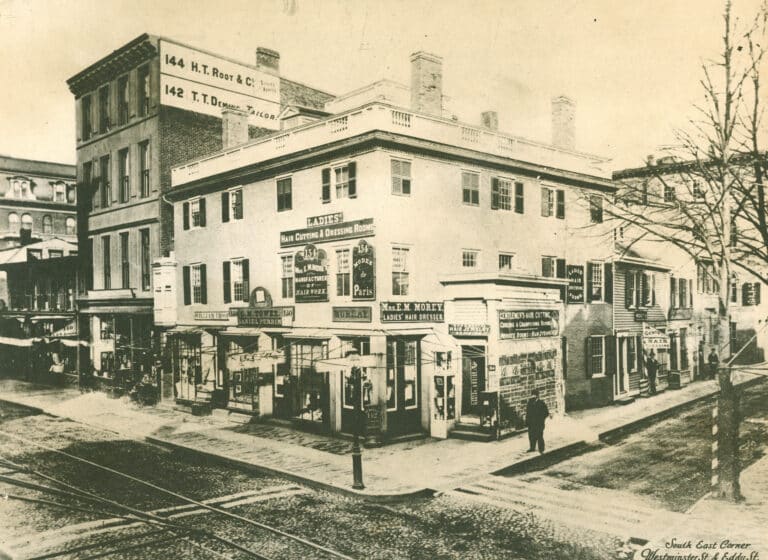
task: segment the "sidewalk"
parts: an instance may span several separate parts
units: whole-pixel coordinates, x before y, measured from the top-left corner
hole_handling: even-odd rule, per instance
[[[78,389],[45,387],[14,380],[0,380],[0,400],[35,407],[47,413],[115,432],[127,438],[144,440],[168,447],[189,451],[256,470],[284,475],[304,484],[385,501],[449,490],[496,472],[537,459],[538,455],[527,453],[528,444],[526,434],[496,442],[474,442],[455,439],[439,440],[428,438],[363,451],[365,491],[351,490],[351,460],[343,441],[322,436],[302,435],[286,428],[279,428],[267,438],[257,435],[266,431],[257,429],[251,432],[243,427],[205,417],[201,418],[165,408],[139,408],[129,402],[109,399],[102,393],[80,393]],[[716,381],[705,381],[622,406],[612,406],[575,412],[548,423],[546,433],[548,450],[544,457],[559,457],[574,449],[632,427],[653,417],[666,414],[687,403],[711,396],[717,392]],[[760,378],[739,371],[735,376],[736,384],[749,383]]]

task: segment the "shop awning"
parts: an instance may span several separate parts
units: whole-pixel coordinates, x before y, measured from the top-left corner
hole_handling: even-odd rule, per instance
[[[154,309],[150,306],[138,305],[95,305],[93,306],[85,307],[80,309],[80,314],[103,314],[107,315],[112,314],[152,314]]]
[[[256,337],[261,335],[263,333],[260,329],[244,327],[236,327],[230,326],[220,332],[219,334],[229,336],[252,336]]]
[[[37,322],[45,320],[59,320],[63,319],[66,320],[70,320],[74,319],[74,313],[70,314],[64,315],[66,314],[48,315],[36,315],[31,317],[30,320],[32,322]]]
[[[329,331],[331,330],[321,329],[303,328],[299,327],[293,329],[289,332],[283,334],[284,338],[293,339],[329,339],[333,334]]]
[[[4,337],[0,337],[0,344],[4,345],[20,347],[31,347],[33,343],[39,342],[43,339],[37,338],[20,338]]]
[[[178,325],[168,330],[166,334],[186,334],[190,335],[197,334],[202,334],[206,331],[201,328],[196,326],[182,325]]]

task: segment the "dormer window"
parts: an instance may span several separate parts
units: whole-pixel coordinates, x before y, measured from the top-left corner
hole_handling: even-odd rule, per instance
[[[54,202],[62,202],[60,203],[66,202],[66,186],[64,182],[59,181],[54,183],[53,184],[54,198]]]
[[[6,194],[6,198],[25,199],[31,198],[31,180],[25,177],[17,176],[9,179],[10,183],[9,188]]]

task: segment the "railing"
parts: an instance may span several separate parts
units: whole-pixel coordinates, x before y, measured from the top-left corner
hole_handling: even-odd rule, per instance
[[[468,148],[490,154],[602,178],[610,178],[610,172],[603,167],[608,160],[597,156],[571,151],[478,127],[469,126],[455,121],[413,112],[378,101],[333,117],[276,133],[247,144],[206,157],[172,169],[172,186],[178,186],[190,181],[211,176],[240,167],[269,160],[279,155],[306,150],[345,138],[349,138],[375,130],[397,133],[407,129],[410,136],[448,145]]]

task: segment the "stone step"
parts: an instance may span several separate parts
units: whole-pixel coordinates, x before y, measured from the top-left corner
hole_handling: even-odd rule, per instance
[[[494,437],[488,430],[471,428],[468,429],[458,425],[453,428],[449,434],[449,437],[459,439],[470,441],[488,442],[493,441]]]

